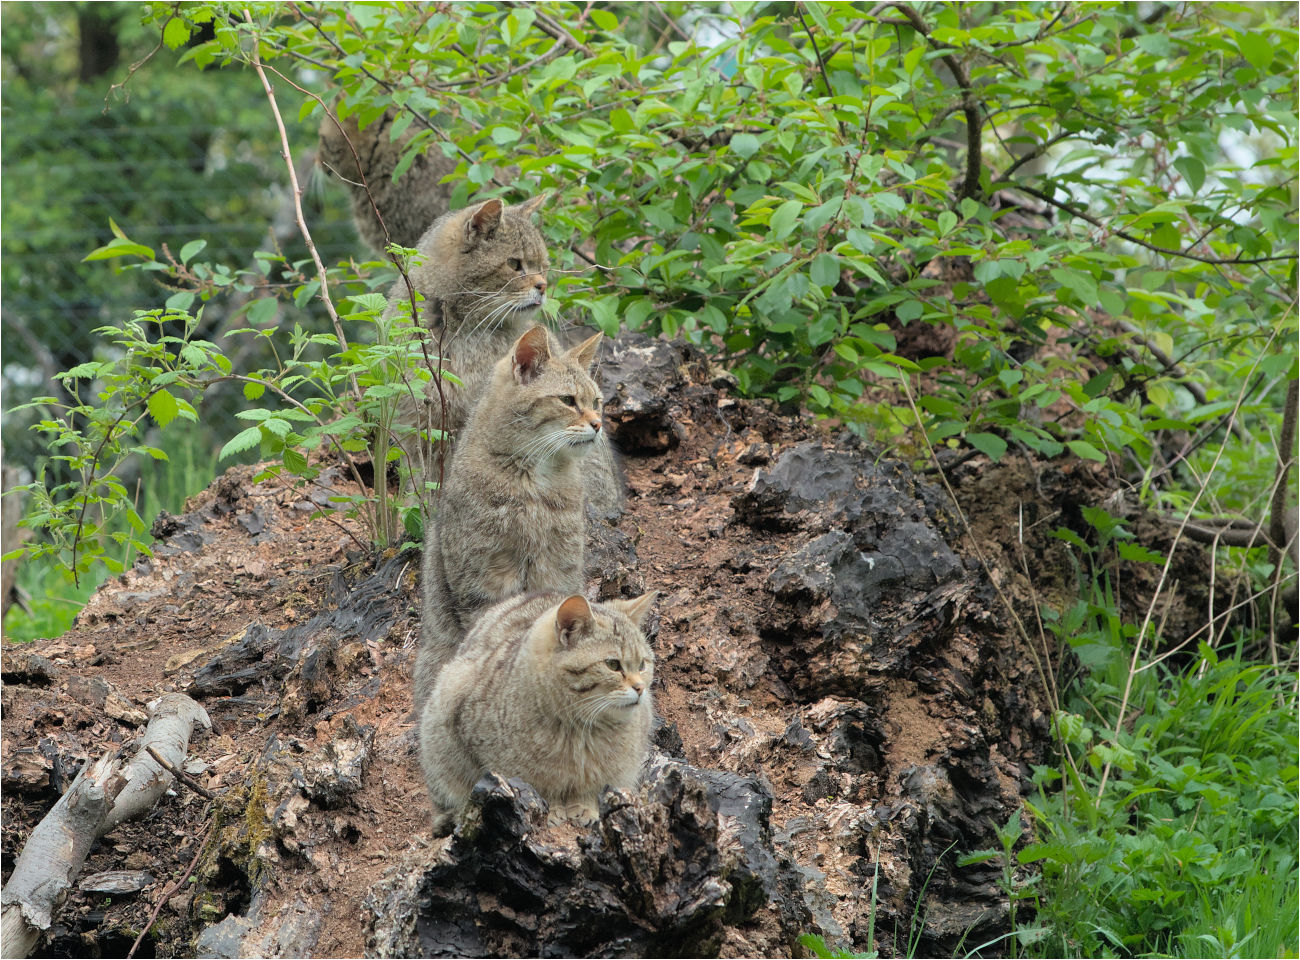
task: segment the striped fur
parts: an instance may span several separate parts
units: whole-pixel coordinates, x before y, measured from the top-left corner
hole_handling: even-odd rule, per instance
[[[517,594],[546,590],[579,593],[584,587],[584,477],[603,442],[599,392],[588,373],[601,335],[565,352],[542,326],[534,326],[497,362],[491,383],[474,412],[450,464],[438,500],[437,522],[425,539],[421,644],[415,669],[414,706],[419,711],[439,670],[486,607]]]
[[[551,806],[552,812],[594,817],[603,787],[635,788],[648,753],[653,714],[650,689],[653,678],[653,654],[640,628],[654,598],[653,592],[633,600],[590,605],[582,596],[550,592],[511,597],[486,611],[439,674],[420,715],[420,759],[433,806],[434,834],[445,833],[467,800],[475,782],[486,771],[526,780]]]

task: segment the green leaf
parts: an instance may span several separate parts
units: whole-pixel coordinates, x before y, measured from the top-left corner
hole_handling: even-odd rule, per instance
[[[219,453],[219,461],[226,458],[253,448],[260,444],[262,435],[260,427],[255,425],[245,429],[239,433],[224,445]]]
[[[967,433],[966,438],[968,443],[987,456],[994,462],[999,461],[1006,451],[1008,445],[1002,438],[994,434],[983,432]]]
[[[833,287],[838,283],[840,276],[840,266],[839,259],[831,253],[821,253],[813,261],[810,272],[812,281],[816,285],[824,287],[828,286]]]
[[[83,258],[82,262],[87,262],[134,255],[143,257],[150,260],[154,260],[154,251],[149,247],[118,237],[103,246],[96,249]]]
[[[1259,33],[1236,33],[1235,39],[1242,56],[1255,68],[1262,71],[1268,68],[1272,62],[1276,51],[1272,39]]]
[[[174,50],[185,44],[190,39],[190,29],[184,20],[177,16],[173,16],[169,19],[164,27],[162,37],[164,44],[170,49]]]
[[[617,30],[618,26],[618,19],[616,15],[609,11],[598,8],[592,8],[590,11],[590,17],[597,27],[605,31],[612,32]]]
[[[790,234],[804,205],[801,201],[791,199],[784,202],[774,211],[769,222],[769,237],[774,240],[781,240]]]
[[[207,244],[206,239],[197,239],[188,242],[182,246],[178,256],[181,263],[186,263],[205,248]]]
[[[1094,306],[1098,300],[1098,290],[1096,282],[1090,274],[1079,270],[1059,268],[1055,268],[1050,271],[1051,276],[1060,284],[1075,294],[1085,306]]]
[[[1175,160],[1174,165],[1183,175],[1192,193],[1198,193],[1204,183],[1206,175],[1205,165],[1198,158],[1187,156]]]
[[[278,300],[273,297],[269,298],[262,298],[252,301],[247,308],[246,315],[249,323],[258,326],[266,326],[275,320],[278,310]]]
[[[1066,446],[1077,456],[1083,459],[1099,462],[1105,462],[1106,456],[1094,446],[1086,441],[1076,440],[1066,441]]]
[[[729,144],[731,152],[745,160],[751,157],[759,150],[760,142],[756,136],[748,133],[738,133],[733,135]]]
[[[308,468],[308,462],[306,456],[298,450],[292,447],[286,447],[283,452],[283,461],[286,468],[291,473],[297,475],[303,474]]]
[[[906,323],[919,318],[923,315],[925,309],[924,305],[920,300],[906,300],[895,308],[895,315],[898,321],[902,323]]]
[[[1136,562],[1162,563],[1166,559],[1164,555],[1133,542],[1121,541],[1117,543],[1117,551],[1121,558]]]
[[[166,427],[177,415],[179,408],[177,401],[166,389],[159,389],[148,396],[147,405],[150,414],[160,427]]]
[[[178,291],[166,299],[165,303],[166,307],[169,311],[182,312],[187,312],[194,302],[195,294],[191,291]]]

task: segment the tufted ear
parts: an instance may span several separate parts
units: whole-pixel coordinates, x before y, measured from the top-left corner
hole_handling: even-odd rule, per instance
[[[526,216],[531,216],[539,210],[544,204],[548,198],[546,194],[540,194],[517,206],[519,212]]]
[[[538,323],[520,336],[513,349],[512,367],[516,381],[522,385],[530,382],[537,377],[550,359],[549,345],[546,328]]]
[[[598,333],[569,351],[569,356],[586,368],[590,369],[594,361],[599,346],[604,334]]]
[[[588,601],[582,595],[571,595],[562,602],[556,614],[556,634],[559,644],[563,647],[569,647],[576,639],[589,631],[592,625],[593,615]]]
[[[484,240],[489,239],[494,235],[502,217],[503,205],[500,200],[494,198],[483,203],[470,215],[465,224],[465,238],[467,245],[471,249]]]
[[[644,620],[658,595],[658,591],[651,591],[631,600],[619,600],[611,601],[610,605],[626,616],[639,626],[643,625]]]

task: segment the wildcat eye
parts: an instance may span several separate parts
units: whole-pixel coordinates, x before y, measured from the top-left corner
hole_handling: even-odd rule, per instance
[[[512,270],[518,272],[522,272],[522,266],[521,261],[517,258],[511,258],[507,260],[507,266]]]
[[[605,665],[614,671],[621,672],[622,666],[620,661],[616,659],[609,659],[605,661]]]
[[[640,663],[639,672],[644,672],[647,668],[648,665],[646,660],[643,659]]]
[[[576,398],[572,395],[565,395],[558,398],[563,404],[573,407],[577,406]]]

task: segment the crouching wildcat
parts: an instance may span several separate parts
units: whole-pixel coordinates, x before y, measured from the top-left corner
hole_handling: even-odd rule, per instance
[[[420,759],[432,802],[434,835],[448,833],[479,777],[487,771],[528,781],[557,813],[594,819],[603,787],[635,788],[648,753],[653,717],[650,689],[654,657],[640,627],[656,594],[649,593],[635,599],[592,604],[580,595],[546,593],[513,597],[487,610],[438,676],[420,716]]]

